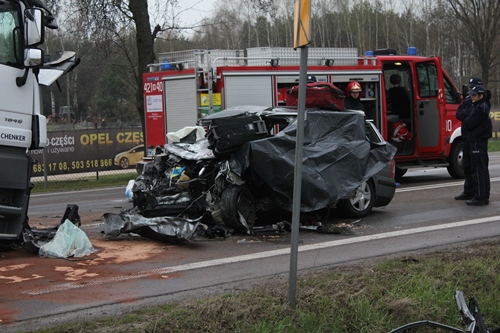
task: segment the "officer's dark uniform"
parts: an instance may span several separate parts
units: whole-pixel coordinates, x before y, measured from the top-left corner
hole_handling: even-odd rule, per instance
[[[459,195],[454,198],[457,200],[469,200],[473,198],[474,192],[474,188],[472,175],[471,168],[470,151],[470,147],[469,143],[467,139],[467,129],[463,124],[464,120],[468,117],[473,107],[472,102],[470,95],[466,95],[463,100],[456,112],[456,118],[462,122],[461,131],[461,135],[463,144],[462,155],[462,166],[464,170],[465,179],[464,184],[463,192]],[[474,76],[469,80],[468,85],[469,89],[471,89],[478,85],[481,86],[482,82],[481,78]]]
[[[481,206],[489,203],[490,189],[490,180],[488,166],[489,162],[488,151],[488,139],[492,137],[492,123],[490,117],[490,106],[486,96],[486,90],[481,86],[476,86],[471,90],[470,94],[483,94],[483,98],[477,101],[473,102],[473,106],[471,112],[465,119],[463,123],[467,134],[467,140],[470,147],[471,169],[473,183],[473,198],[467,201],[467,205],[474,205]]]
[[[467,131],[466,127],[462,123],[461,130],[461,134],[463,143],[462,156],[462,164],[464,171],[465,176],[464,187],[463,192],[458,196],[454,199],[461,200],[467,200],[472,199],[474,192],[473,180],[472,175],[471,169],[470,152],[470,147],[469,143],[467,139]],[[473,106],[470,96],[466,96],[458,108],[456,112],[456,118],[463,123],[472,110]]]
[[[349,110],[357,110],[364,111],[365,109],[359,98],[356,99],[351,96],[349,96],[349,97],[345,99],[344,105],[344,109]]]

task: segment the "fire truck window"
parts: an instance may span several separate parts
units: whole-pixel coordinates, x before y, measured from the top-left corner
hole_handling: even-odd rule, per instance
[[[455,95],[455,91],[452,84],[450,83],[449,79],[445,76],[443,76],[443,77],[445,92],[446,103],[450,104],[457,103],[457,102],[454,97]]]
[[[20,55],[22,51],[20,38],[21,36],[21,32],[18,15],[19,11],[15,4],[11,3],[0,2],[0,45],[3,45],[0,49],[0,63],[2,64],[11,65],[19,67],[21,64],[22,57]]]
[[[420,97],[433,97],[437,96],[438,90],[438,79],[436,66],[432,61],[428,63],[421,63],[417,64],[417,70],[418,88]]]
[[[384,74],[387,90],[387,107],[391,114],[399,116],[402,119],[411,119],[412,105],[411,101],[413,95],[411,82],[412,82],[409,66],[406,64],[402,66],[400,65],[395,67],[385,66]]]

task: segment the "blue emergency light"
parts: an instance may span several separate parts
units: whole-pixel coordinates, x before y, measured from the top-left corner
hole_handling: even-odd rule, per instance
[[[171,67],[171,65],[169,61],[162,61],[160,62],[161,64],[161,70],[169,70]]]

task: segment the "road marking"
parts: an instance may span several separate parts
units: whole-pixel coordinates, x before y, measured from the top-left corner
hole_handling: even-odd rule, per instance
[[[21,293],[33,296],[74,289],[135,279],[144,278],[209,267],[225,265],[229,264],[290,254],[290,248],[263,252],[205,261],[142,271],[135,273],[110,277],[97,278],[86,281],[71,282],[62,284],[22,291]],[[435,231],[500,221],[500,216],[487,217],[471,220],[417,228],[396,231],[364,236],[313,244],[299,246],[298,251],[302,252],[315,250],[376,240],[391,238],[420,233]]]
[[[397,188],[395,193],[423,190],[441,188],[455,186],[463,185],[463,181],[459,182],[446,183],[430,185],[417,186],[405,188]],[[500,181],[500,177],[495,177],[497,178],[491,178],[489,182],[493,182]]]

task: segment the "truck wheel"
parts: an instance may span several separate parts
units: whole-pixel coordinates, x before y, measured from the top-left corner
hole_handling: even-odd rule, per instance
[[[249,230],[253,228],[255,220],[256,210],[254,199],[252,194],[246,186],[240,186],[232,185],[225,189],[221,196],[221,202],[220,204],[222,220],[227,227],[236,229],[237,230]]]
[[[447,168],[448,171],[451,176],[456,179],[461,179],[465,178],[465,175],[463,167],[463,140],[459,140],[454,142],[449,156],[447,160],[449,164]]]
[[[361,183],[356,192],[354,198],[342,200],[340,207],[342,211],[346,216],[354,218],[359,218],[364,217],[371,212],[375,201],[375,193],[373,184],[371,180]]]
[[[121,168],[126,169],[130,166],[129,162],[128,158],[124,157],[122,159],[121,157],[120,164]]]

